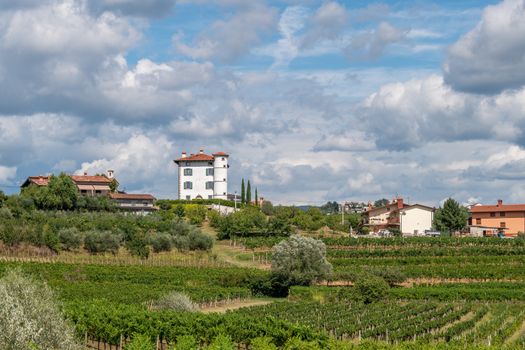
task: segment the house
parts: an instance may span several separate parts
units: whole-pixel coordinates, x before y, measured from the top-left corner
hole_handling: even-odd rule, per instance
[[[120,209],[133,212],[142,213],[146,213],[154,211],[159,210],[155,205],[156,198],[149,194],[131,194],[120,192],[113,193],[109,193],[109,198],[113,200],[116,206]]]
[[[97,175],[91,176],[86,173],[82,175],[69,175],[77,187],[80,194],[86,196],[107,196],[111,191],[111,185],[113,181],[117,181],[114,178],[114,172],[109,169],[106,175]],[[29,176],[20,188],[25,188],[32,185],[41,186],[47,186],[51,176]]]
[[[198,154],[192,154],[188,155],[183,151],[180,159],[173,160],[178,166],[178,199],[192,200],[195,199],[227,199],[228,161],[229,155],[223,152],[218,152],[211,155],[205,154],[202,149]]]
[[[418,204],[409,205],[405,203],[402,198],[396,198],[388,204],[384,206],[375,208],[370,205],[367,210],[363,213],[364,223],[373,232],[395,228],[399,229],[403,235],[416,235],[423,234],[426,230],[431,230],[434,216],[435,209],[434,208]]]
[[[469,225],[472,233],[480,235],[489,236],[496,234],[502,233],[506,236],[515,236],[521,232],[525,232],[525,204],[503,204],[503,200],[498,200],[496,205],[476,205],[471,207],[469,211],[470,215],[469,220]]]

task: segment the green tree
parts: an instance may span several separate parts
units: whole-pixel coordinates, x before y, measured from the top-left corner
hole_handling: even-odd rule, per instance
[[[442,208],[437,209],[434,218],[434,222],[433,224],[436,229],[442,232],[447,232],[451,233],[460,230],[464,229],[467,225],[468,217],[468,210],[453,199],[449,197],[445,202]]]
[[[115,192],[117,192],[119,185],[118,181],[114,178],[113,178],[110,183],[110,185],[109,183],[110,191],[114,193]]]
[[[387,294],[390,287],[386,281],[382,278],[377,276],[369,275],[365,275],[358,279],[355,284],[355,288],[359,293],[363,302],[368,304],[383,299]]]
[[[4,350],[37,349],[56,349],[73,350],[82,348],[76,343],[73,327],[65,321],[53,291],[45,283],[37,281],[30,277],[23,274],[18,270],[11,270],[0,281],[0,348]]]
[[[272,250],[272,275],[287,285],[309,285],[313,282],[327,278],[332,273],[332,265],[326,260],[326,246],[322,241],[311,238],[294,235],[274,246]]]
[[[244,178],[243,177],[241,184],[241,203],[246,203],[246,199],[245,186]]]
[[[255,191],[255,203],[258,207],[259,206],[258,197],[258,191],[256,186]]]
[[[7,196],[5,195],[3,191],[0,190],[0,207],[2,207],[4,202],[7,200]]]
[[[250,204],[251,202],[251,194],[252,196],[250,180],[248,180],[246,190],[246,203]]]
[[[391,202],[387,199],[385,198],[381,198],[383,199],[376,200],[373,205],[377,208],[378,207],[380,207],[388,205]]]

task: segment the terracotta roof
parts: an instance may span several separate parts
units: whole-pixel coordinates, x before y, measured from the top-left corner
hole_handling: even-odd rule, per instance
[[[28,178],[24,184],[24,185],[27,183],[33,183],[39,186],[47,186],[49,182],[50,176],[30,176]]]
[[[214,157],[210,155],[204,154],[192,154],[184,158],[181,158],[174,160],[177,164],[177,162],[186,161],[213,161],[214,159]]]
[[[222,152],[217,152],[212,154],[214,155],[212,156],[230,156],[226,153]]]
[[[127,199],[146,200],[155,200],[155,197],[149,194],[136,194],[118,193],[110,193],[110,195],[109,195],[111,199]]]
[[[96,182],[111,183],[112,180],[108,179],[106,176],[102,176],[98,175],[99,176],[79,175],[72,175],[71,177],[73,181],[77,183],[88,182]]]
[[[500,204],[502,205],[481,205],[473,206],[470,210],[471,213],[475,213],[496,212],[508,212],[525,211],[525,204],[516,204],[506,205]]]
[[[433,207],[428,206],[415,203],[417,204],[408,205],[404,204],[404,208],[403,208],[399,210],[409,210],[415,208],[420,208],[427,209],[433,211],[436,209]]]

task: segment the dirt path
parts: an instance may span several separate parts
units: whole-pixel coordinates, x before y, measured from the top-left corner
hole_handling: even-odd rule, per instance
[[[234,310],[246,307],[266,305],[272,303],[272,301],[267,300],[247,299],[249,300],[236,301],[226,304],[215,306],[205,308],[201,309],[201,312],[206,313],[224,313],[229,310]]]

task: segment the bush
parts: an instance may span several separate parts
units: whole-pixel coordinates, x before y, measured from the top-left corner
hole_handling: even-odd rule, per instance
[[[190,240],[188,236],[177,236],[173,238],[173,243],[177,250],[181,252],[188,251],[190,248]]]
[[[172,237],[168,234],[156,234],[150,238],[150,243],[153,249],[153,251],[157,253],[162,252],[166,252],[171,251],[173,243],[172,242]]]
[[[326,278],[332,273],[332,266],[326,259],[326,245],[321,241],[306,237],[296,235],[275,245],[272,250],[272,275],[287,285],[308,285],[315,281],[318,281]]]
[[[407,279],[407,277],[404,273],[397,269],[392,267],[381,267],[383,268],[378,268],[371,270],[371,273],[376,276],[380,277],[386,281],[390,287],[394,287],[394,286],[403,282]]]
[[[124,350],[154,350],[155,346],[149,337],[145,335],[140,334],[136,334],[132,337],[132,341],[124,346]]]
[[[390,287],[384,279],[376,276],[363,276],[355,282],[355,287],[359,294],[362,301],[367,304],[378,301],[384,298],[387,294]]]
[[[0,348],[4,350],[37,349],[59,349],[72,350],[81,348],[75,341],[73,328],[64,319],[52,290],[44,282],[38,282],[30,277],[23,275],[18,269],[9,272],[0,281]]]
[[[86,233],[84,241],[84,246],[87,251],[93,254],[109,252],[116,254],[120,246],[120,236],[107,231],[99,232],[101,231],[90,231]]]
[[[289,293],[289,286],[274,276],[269,275],[267,276],[254,276],[248,281],[249,287],[253,295],[258,296],[281,297],[287,297]]]
[[[72,250],[80,248],[82,244],[82,236],[78,229],[74,227],[66,228],[60,229],[58,233],[59,239],[62,249],[67,250]]]
[[[151,308],[158,310],[184,311],[191,312],[195,312],[199,310],[198,305],[191,300],[190,297],[185,294],[178,292],[170,292],[157,300],[151,303]]]
[[[199,230],[192,230],[188,236],[189,242],[189,249],[192,250],[210,250],[213,246],[213,240],[211,237]]]
[[[132,238],[132,239],[126,242],[126,247],[132,256],[137,256],[143,259],[148,259],[150,251],[148,245],[147,247],[148,242],[143,232],[137,232]]]
[[[207,209],[204,206],[195,204],[190,204],[186,206],[185,211],[185,215],[188,219],[191,224],[196,225],[201,225],[204,220],[205,220],[206,216]]]
[[[272,338],[268,337],[257,337],[259,338],[254,338],[250,343],[250,349],[255,350],[276,350],[278,349],[276,345],[272,343]]]

